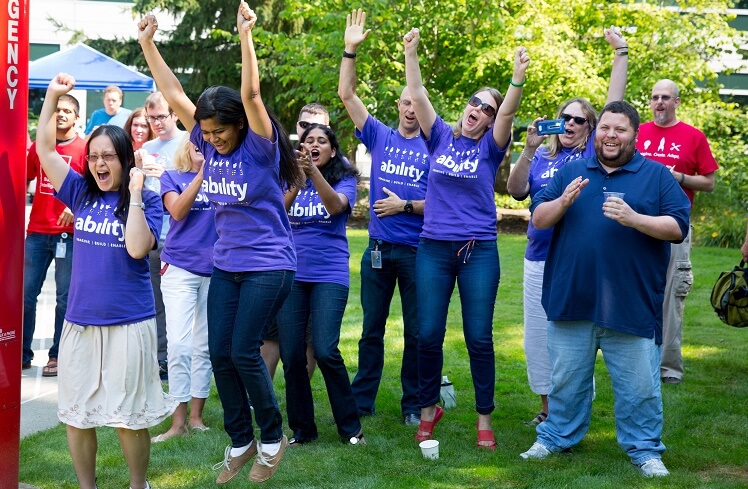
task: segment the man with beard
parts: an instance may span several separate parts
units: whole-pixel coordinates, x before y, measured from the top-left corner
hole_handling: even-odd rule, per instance
[[[663,416],[659,371],[662,324],[662,306],[670,242],[681,242],[688,233],[690,209],[689,201],[666,167],[643,157],[634,149],[640,120],[636,109],[624,102],[612,102],[602,110],[595,137],[595,157],[567,163],[536,198],[531,208],[533,223],[539,229],[554,227],[544,274],[542,302],[548,317],[548,345],[552,366],[549,418],[537,427],[537,442],[520,456],[526,459],[542,459],[554,452],[567,451],[582,440],[590,425],[593,390],[593,375],[597,351],[601,350],[612,380],[618,443],[642,474],[648,477],[670,475],[660,459],[665,447],[661,440]],[[617,197],[604,197],[607,192],[621,192]]]
[[[693,204],[695,191],[711,192],[715,185],[715,172],[718,168],[705,135],[699,130],[679,120],[676,115],[676,110],[680,104],[679,89],[672,80],[662,79],[654,85],[650,102],[654,120],[641,126],[637,147],[643,156],[665,165]],[[681,244],[672,244],[668,267],[663,312],[663,338],[660,374],[663,383],[678,384],[682,381],[684,370],[681,348],[685,299],[690,291],[693,281],[690,258],[692,230]]]

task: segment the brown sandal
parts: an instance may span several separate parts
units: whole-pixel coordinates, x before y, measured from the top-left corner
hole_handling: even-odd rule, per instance
[[[56,377],[58,373],[58,363],[56,358],[49,358],[47,365],[43,367],[42,372],[42,377]]]

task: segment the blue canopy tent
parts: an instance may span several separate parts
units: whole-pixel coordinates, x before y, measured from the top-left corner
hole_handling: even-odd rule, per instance
[[[29,63],[29,88],[46,89],[51,79],[61,72],[65,72],[74,76],[76,80],[76,89],[87,90],[103,90],[110,85],[115,85],[124,91],[156,91],[153,79],[138,72],[84,44],[79,44],[66,50],[51,54]]]

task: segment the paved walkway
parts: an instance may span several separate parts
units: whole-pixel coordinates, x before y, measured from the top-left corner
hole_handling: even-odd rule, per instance
[[[57,408],[57,377],[42,377],[42,368],[46,365],[48,358],[48,351],[52,344],[54,328],[55,290],[54,277],[54,262],[49,268],[37,306],[36,327],[32,347],[35,353],[31,369],[22,370],[21,389],[21,421],[20,432],[21,438],[37,432],[48,429],[57,425],[58,421],[56,414]]]

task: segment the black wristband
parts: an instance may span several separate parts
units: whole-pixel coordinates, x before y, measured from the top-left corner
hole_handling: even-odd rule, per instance
[[[355,54],[357,53],[350,53],[344,50],[343,55],[344,59],[345,58],[355,59],[357,55]]]

